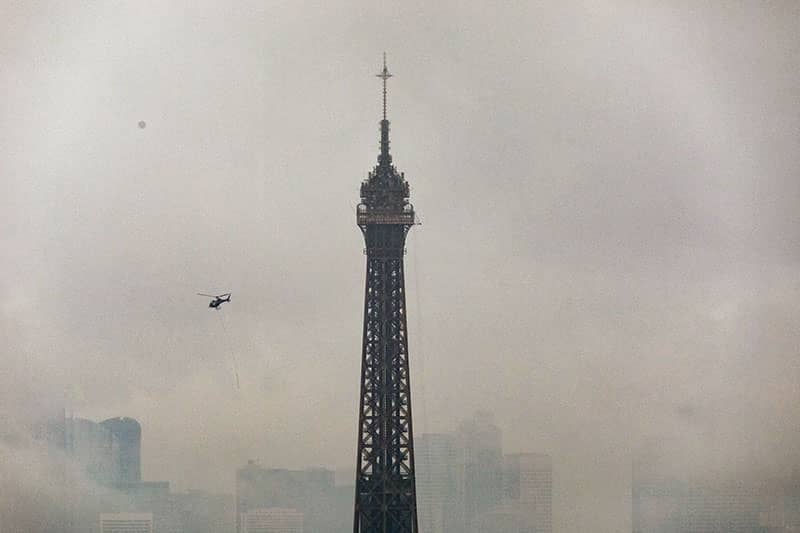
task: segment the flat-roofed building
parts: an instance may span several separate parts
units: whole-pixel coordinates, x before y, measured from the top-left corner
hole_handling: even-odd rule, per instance
[[[549,455],[536,453],[507,454],[504,458],[503,480],[504,492],[504,497],[513,502],[518,502],[523,513],[528,517],[532,530],[538,533],[552,533],[552,461]]]
[[[503,465],[502,448],[502,434],[491,413],[485,412],[478,412],[470,418],[463,420],[458,426],[456,433],[456,442],[459,459],[458,490],[456,497],[461,507],[462,515],[461,524],[468,526],[478,514],[493,508],[502,501],[502,469]],[[464,531],[459,526],[455,531]]]
[[[295,509],[274,507],[272,508],[263,508],[251,509],[244,513],[241,519],[243,533],[303,533],[303,514]]]
[[[119,454],[114,473],[114,482],[118,484],[129,484],[141,482],[141,426],[136,420],[128,417],[118,417],[102,421],[100,425],[110,431],[119,443]]]
[[[119,469],[120,450],[119,439],[107,428],[91,420],[79,418],[71,418],[67,421],[66,430],[66,446],[67,452],[88,476],[94,481],[107,486],[113,485],[116,481],[116,474]]]
[[[463,530],[458,520],[461,516],[463,507],[457,497],[459,486],[458,451],[454,435],[445,433],[430,433],[420,435],[415,441],[415,455],[417,502],[420,529],[432,533],[444,533]]]
[[[341,529],[337,524],[343,520],[352,521],[352,507],[343,515],[338,511],[334,471],[322,468],[311,468],[303,470],[293,470],[274,468],[265,468],[249,460],[247,465],[237,470],[236,479],[236,533],[244,533],[242,518],[249,510],[274,508],[293,509],[302,514],[304,527],[315,533],[340,533]]]
[[[153,513],[105,513],[100,515],[100,529],[101,533],[154,533],[153,524]]]

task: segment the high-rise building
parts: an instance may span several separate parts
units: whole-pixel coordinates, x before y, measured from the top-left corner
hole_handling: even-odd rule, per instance
[[[90,420],[79,418],[69,418],[66,424],[66,449],[68,453],[91,479],[101,484],[109,486],[114,484],[116,480],[116,475],[119,470],[120,450],[119,438],[107,428]]]
[[[417,501],[420,529],[429,533],[444,533],[464,530],[459,521],[460,514],[457,496],[459,483],[458,455],[455,436],[447,433],[424,434],[417,438],[415,442]]]
[[[342,510],[338,504],[340,499],[335,486],[335,472],[320,468],[313,468],[305,470],[294,470],[265,468],[250,460],[247,465],[237,471],[236,480],[236,521],[237,533],[244,533],[243,517],[252,509],[278,508],[287,508],[294,509],[303,514],[304,523],[309,531],[316,533],[339,533],[344,517],[340,516]]]
[[[393,164],[389,149],[389,123],[386,113],[386,82],[390,76],[384,56],[383,70],[378,76],[383,80],[383,118],[380,123],[380,152],[377,165],[362,183],[356,221],[365,239],[366,273],[363,325],[361,379],[357,449],[357,461],[353,532],[358,533],[414,533],[418,532],[415,484],[415,473],[404,266],[406,236],[415,223],[415,211],[409,200],[409,184]]]
[[[134,419],[123,416],[102,421],[100,425],[108,429],[117,439],[119,443],[119,460],[115,474],[115,483],[125,484],[141,482],[141,425]]]
[[[153,524],[153,513],[105,513],[100,515],[100,529],[101,533],[154,533]]]
[[[478,412],[473,417],[460,422],[456,434],[461,474],[458,498],[463,501],[463,523],[468,527],[478,514],[490,510],[502,501],[502,470],[503,466],[502,447],[502,433],[495,423],[491,414],[486,412]]]
[[[261,508],[251,509],[244,513],[241,520],[243,533],[303,533],[303,514],[295,509],[289,508],[274,508]]]
[[[70,458],[94,481],[107,486],[129,485],[141,482],[140,452],[141,430],[139,423],[131,418],[113,418],[100,423],[81,418],[70,417],[63,420],[63,433],[59,440],[63,439],[63,447]]]
[[[510,502],[518,502],[522,513],[529,522],[533,533],[552,533],[552,461],[549,455],[532,453],[510,454],[504,457],[503,478],[503,497]]]

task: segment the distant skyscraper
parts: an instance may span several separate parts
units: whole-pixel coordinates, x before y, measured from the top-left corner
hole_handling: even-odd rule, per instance
[[[141,426],[137,421],[131,418],[114,418],[103,421],[101,425],[109,430],[119,440],[119,457],[118,470],[115,476],[115,482],[123,484],[137,483],[141,481]]]
[[[244,513],[242,519],[242,533],[303,533],[303,514],[295,509],[287,508],[259,508],[257,509],[251,509]]]
[[[107,428],[90,420],[79,418],[69,418],[66,424],[66,448],[68,455],[72,457],[91,479],[104,485],[113,485],[116,480],[116,475],[119,470],[120,450],[120,444],[118,438]]]
[[[550,456],[543,454],[523,453],[504,456],[503,479],[503,497],[510,502],[518,502],[521,511],[530,524],[532,533],[552,533],[552,462]]]
[[[468,527],[472,522],[477,514],[489,510],[500,503],[502,495],[502,435],[500,429],[496,426],[490,413],[478,412],[473,417],[462,422],[457,428],[457,439],[460,467],[462,471],[458,497],[463,500],[463,521]]]
[[[141,429],[138,422],[130,418],[113,418],[100,423],[80,418],[66,418],[62,425],[63,429],[57,438],[64,441],[63,447],[67,455],[77,463],[92,480],[107,486],[128,485],[141,482],[140,453]]]
[[[457,497],[459,481],[458,456],[455,436],[451,434],[423,434],[415,441],[416,467],[417,501],[420,530],[429,533],[440,533],[460,531],[464,528],[459,522],[459,509]]]
[[[153,524],[153,513],[109,513],[100,515],[100,529],[101,533],[154,533]]]

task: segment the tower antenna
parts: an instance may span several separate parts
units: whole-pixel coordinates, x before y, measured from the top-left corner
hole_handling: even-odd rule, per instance
[[[383,54],[383,67],[382,71],[375,76],[382,79],[383,91],[383,120],[387,120],[387,80],[393,76],[388,70],[387,66],[386,57],[386,51]]]

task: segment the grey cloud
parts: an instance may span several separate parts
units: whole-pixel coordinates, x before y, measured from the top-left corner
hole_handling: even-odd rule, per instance
[[[495,412],[509,450],[552,452],[556,478],[556,526],[561,531],[622,531],[629,526],[629,465],[635,450],[654,441],[679,464],[715,460],[714,468],[738,471],[755,464],[764,475],[797,464],[797,391],[798,245],[797,65],[796,6],[791,2],[729,6],[676,2],[661,6],[624,2],[600,4],[375,3],[160,3],[112,5],[11,4],[1,8],[0,83],[9,88],[0,109],[1,177],[0,221],[3,357],[0,386],[7,419],[23,419],[40,410],[38,401],[59,406],[69,389],[76,410],[88,417],[132,415],[144,424],[144,477],[170,479],[176,486],[231,490],[234,468],[251,458],[283,466],[349,466],[354,454],[363,268],[362,241],[352,216],[359,183],[376,157],[379,86],[372,76],[384,48],[394,72],[389,93],[393,160],[406,175],[423,224],[410,235],[408,256],[411,353],[417,430],[444,431],[478,407]],[[225,330],[195,291],[233,290]],[[242,375],[241,391],[233,385],[231,351]]]

